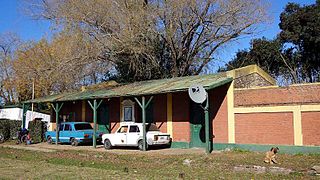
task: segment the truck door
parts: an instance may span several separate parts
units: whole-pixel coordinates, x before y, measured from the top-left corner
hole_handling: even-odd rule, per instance
[[[127,145],[133,146],[131,145],[137,145],[137,140],[139,139],[140,135],[140,131],[138,126],[136,125],[130,125],[129,132],[127,135]]]
[[[64,130],[64,125],[66,124],[60,124],[59,127],[59,142],[66,142]]]
[[[72,128],[70,124],[66,124],[65,123],[64,128],[62,132],[62,136],[65,138],[62,140],[65,140],[65,142],[69,142],[70,140]]]
[[[128,125],[124,125],[126,126],[121,126],[117,132],[116,134],[115,143],[113,144],[120,145],[122,146],[127,144],[127,137],[128,129]]]
[[[59,134],[60,134],[60,141],[63,142],[68,142],[70,141],[70,137],[72,129],[70,124],[64,124],[64,127],[61,127],[61,130]]]

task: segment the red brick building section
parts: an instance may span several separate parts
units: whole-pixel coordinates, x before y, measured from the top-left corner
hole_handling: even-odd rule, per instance
[[[280,105],[293,104],[320,103],[320,82],[315,84],[305,85],[298,85],[286,87],[270,87],[251,89],[236,89],[234,93],[234,99],[235,107],[246,106],[265,106]]]
[[[161,132],[167,132],[167,95],[165,94],[162,94],[154,96],[153,101],[153,113],[154,121]]]
[[[110,128],[111,132],[114,133],[118,128],[120,124],[120,98],[111,98],[109,102],[110,106],[109,104],[109,112]]]
[[[236,133],[235,135],[236,143],[243,144],[268,144],[289,145],[294,145],[294,139],[293,120],[292,122],[293,117],[292,113],[251,113],[249,114],[236,114],[235,128]]]
[[[228,143],[228,116],[227,95],[227,91],[230,85],[231,84],[226,84],[228,85],[225,85],[209,91],[210,107],[210,118],[212,122],[213,136],[213,142],[218,143]]]
[[[304,145],[320,145],[320,112],[302,112],[302,129],[303,139]]]
[[[173,107],[172,111],[173,131],[173,141],[182,142],[190,142],[190,121],[189,123],[190,115],[189,108],[190,106],[189,101],[190,103],[189,97],[187,92],[180,92],[178,93],[173,93],[172,102],[172,107]]]

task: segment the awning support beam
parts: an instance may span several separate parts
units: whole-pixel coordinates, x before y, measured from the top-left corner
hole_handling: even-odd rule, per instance
[[[103,100],[100,100],[98,104],[96,99],[93,100],[93,106],[92,104],[89,99],[88,102],[93,111],[94,128],[93,139],[93,147],[96,148],[96,142],[97,138],[96,134],[97,128],[96,129],[97,121],[97,110],[101,104]]]
[[[26,126],[26,118],[27,112],[29,108],[30,104],[24,103],[22,105],[23,112],[22,117],[22,126],[20,127],[25,128]]]
[[[52,103],[51,105],[54,110],[56,114],[55,117],[56,115],[56,139],[55,144],[58,145],[59,137],[59,113],[64,103],[61,103],[60,107],[58,101],[55,105],[55,107]]]
[[[146,97],[142,96],[142,101],[140,102],[136,97],[134,98],[141,108],[142,110],[142,115],[143,131],[143,151],[144,151],[148,150],[146,148],[146,142],[147,144],[146,139],[146,109],[152,100],[153,98],[153,96],[151,96],[147,102],[146,104],[145,99],[145,98]]]
[[[206,144],[206,153],[209,154],[210,154],[211,149],[210,138],[210,130],[209,126],[210,128],[209,117],[209,97],[207,92],[206,105],[204,109],[205,115],[205,128]]]

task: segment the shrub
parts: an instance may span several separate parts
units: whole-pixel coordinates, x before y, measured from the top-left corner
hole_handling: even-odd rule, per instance
[[[7,120],[2,120],[4,119],[0,120],[0,135],[1,133],[4,137],[4,140],[6,140],[10,139],[10,128],[9,121]]]
[[[32,139],[33,143],[38,143],[43,142],[45,138],[44,136],[47,128],[46,127],[45,123],[38,119],[34,120],[29,122],[29,129],[30,135]]]
[[[21,128],[21,124],[22,122],[18,120],[14,120],[0,119],[0,133],[3,134],[4,138],[4,140],[8,140],[15,139],[17,136],[17,131]],[[46,131],[47,127],[46,127],[45,123],[40,120],[36,120],[29,122],[29,129],[30,135],[34,143],[38,143],[43,141],[44,139],[44,135]]]
[[[7,140],[9,140],[15,138],[17,134],[17,132],[21,126],[21,121],[17,120],[10,120],[4,119],[0,119],[0,133],[4,135],[4,139]]]
[[[10,125],[10,139],[15,139],[17,136],[17,131],[21,128],[22,122],[23,121],[13,120],[8,120]]]

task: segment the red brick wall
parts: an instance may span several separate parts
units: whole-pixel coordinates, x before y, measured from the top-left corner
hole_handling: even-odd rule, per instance
[[[158,128],[159,128],[161,132],[167,132],[167,95],[165,94],[160,94],[162,95],[158,95],[154,96],[153,103],[153,111],[154,123],[155,121]]]
[[[228,117],[227,96],[227,91],[229,87],[230,83],[226,85],[222,86],[209,91],[209,96],[210,102],[209,107],[210,105],[210,118],[212,121],[212,126],[213,142],[218,143],[227,143],[228,141]]]
[[[120,98],[111,98],[109,102],[110,106],[109,104],[109,116],[111,132],[115,132],[118,129],[120,120]]]
[[[64,102],[64,104],[61,109],[59,113],[59,115],[68,115],[72,112],[74,116],[72,119],[67,120],[70,121],[74,121],[78,122],[82,121],[82,117],[81,108],[82,102],[80,101],[70,101],[68,102]],[[51,121],[52,123],[55,122],[55,111],[53,111],[53,116],[51,116]],[[61,103],[58,104],[61,105]]]
[[[267,88],[251,89],[235,90],[234,96],[234,100],[235,106],[258,106],[269,105],[267,106],[275,105],[298,104],[316,103],[320,103],[320,84],[311,84],[307,85],[294,86],[284,87],[273,87]]]
[[[190,117],[190,111],[189,113],[190,106],[189,97],[187,92],[178,92],[172,94],[173,118],[173,141],[191,142],[190,141],[190,125],[189,121]]]
[[[136,103],[134,105],[135,113],[134,111],[135,115],[134,113],[135,121],[136,122],[137,122],[141,123],[142,121],[142,112],[141,108],[137,102],[133,99],[131,100]],[[146,102],[148,99],[150,98],[146,98]],[[140,101],[142,100],[140,99],[139,99]]]
[[[294,144],[293,113],[250,113],[248,114],[235,114],[235,139],[236,143],[243,144],[269,144],[290,145]]]
[[[86,102],[85,107],[85,122],[93,122],[93,111],[91,107],[88,103],[89,102]],[[92,100],[91,103],[93,102]]]
[[[303,143],[305,145],[320,145],[320,112],[302,112],[302,125]]]

